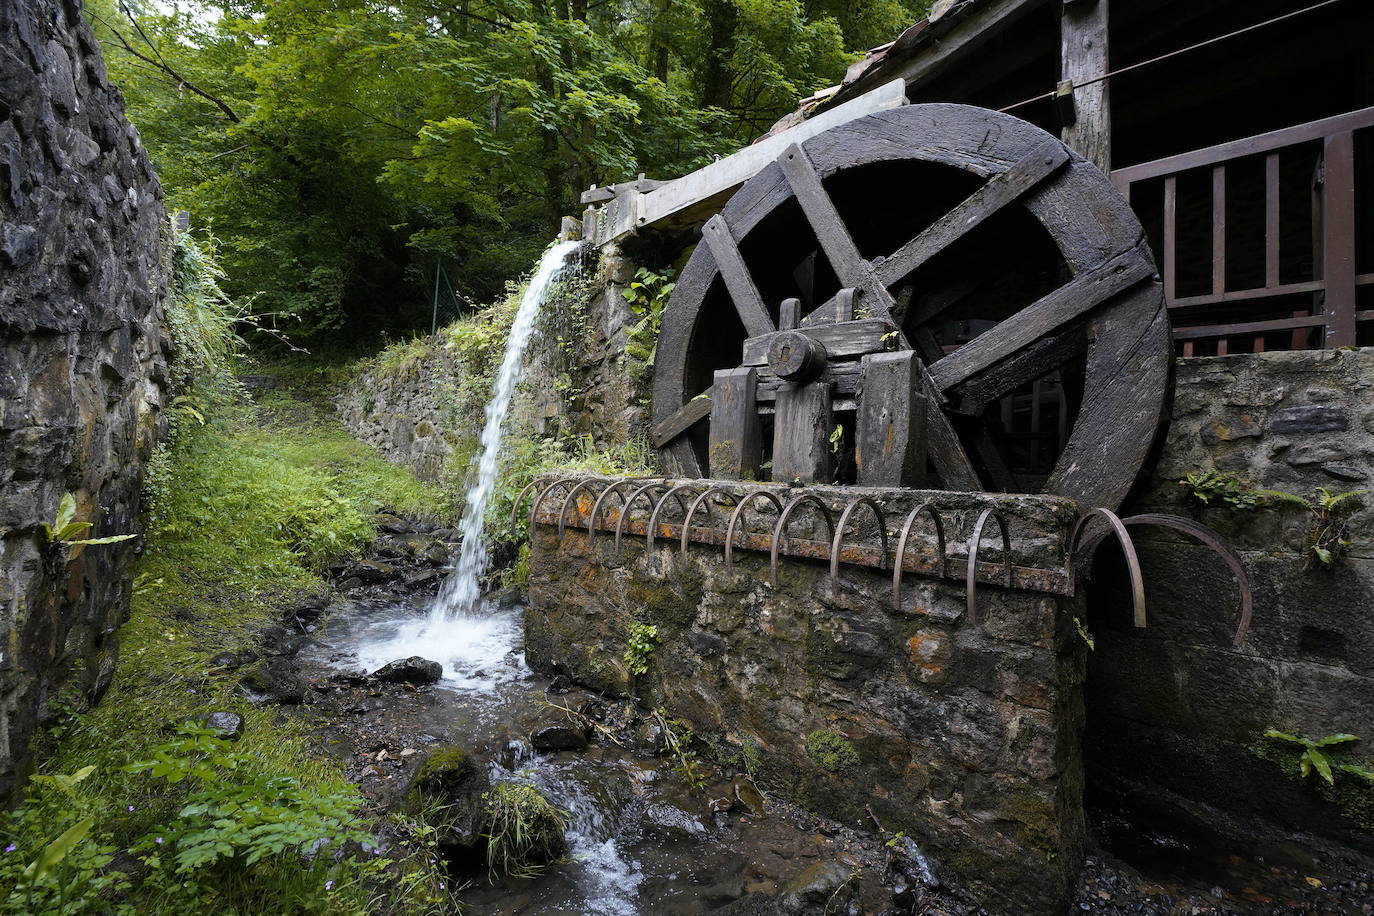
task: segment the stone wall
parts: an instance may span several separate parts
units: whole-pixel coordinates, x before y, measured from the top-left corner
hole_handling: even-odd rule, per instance
[[[54,519],[64,493],[75,494],[79,520],[94,522],[86,538],[133,532],[139,516],[142,467],[159,438],[166,371],[159,327],[167,274],[160,237],[164,219],[160,187],[134,129],[124,120],[122,96],[107,83],[100,52],[75,0],[0,0],[0,630],[0,797],[10,796],[27,763],[29,740],[67,685],[98,697],[113,676],[117,627],[127,615],[133,542],[91,547],[45,546],[41,525]]]
[[[598,447],[620,445],[642,435],[646,425],[648,384],[626,351],[629,330],[637,320],[621,294],[634,275],[635,266],[610,247],[575,287],[576,303],[561,302],[544,310],[537,335],[527,350],[525,371],[508,424],[533,436],[590,436]],[[376,446],[387,458],[408,467],[426,480],[440,480],[455,453],[462,465],[475,450],[490,386],[467,378],[442,332],[419,345],[415,353],[398,367],[385,359],[372,361],[352,378],[335,402],[342,417],[355,436]],[[448,469],[463,474],[464,466]]]
[[[981,618],[969,624],[961,582],[908,575],[902,609],[891,610],[891,573],[857,566],[843,566],[838,594],[832,597],[825,565],[784,557],[778,589],[767,586],[768,555],[742,551],[733,574],[725,572],[720,547],[693,546],[681,556],[675,541],[647,554],[642,536],[630,539],[619,553],[607,533],[589,547],[585,530],[570,526],[560,542],[556,528],[540,524],[531,545],[526,655],[536,670],[567,673],[582,683],[621,697],[636,691],[642,701],[686,719],[719,758],[733,760],[765,788],[861,829],[872,830],[869,808],[888,830],[903,831],[996,914],[1064,913],[1082,855],[1081,686],[1085,649],[1072,621],[1082,613],[1075,599],[981,586]],[[1010,520],[1018,565],[1061,567],[1062,539],[1073,519],[1070,505],[1050,497],[999,498]],[[871,490],[898,523],[918,498],[934,498],[948,526],[951,558],[958,557],[976,512],[992,497]],[[659,628],[648,676],[633,678],[624,657],[634,621]],[[838,511],[855,490],[808,488]],[[877,537],[862,512],[853,519],[850,544]],[[809,537],[800,511],[792,536]],[[746,525],[755,531],[769,522],[761,516]]]
[[[1173,417],[1163,449],[1127,510],[1193,514],[1237,549],[1254,587],[1254,622],[1242,646],[1235,647],[1237,589],[1225,567],[1208,549],[1160,532],[1139,536],[1150,623],[1141,631],[1129,626],[1129,603],[1109,547],[1102,550],[1089,612],[1098,647],[1089,660],[1089,781],[1118,799],[1139,798],[1158,811],[1173,797],[1178,818],[1206,812],[1204,819],[1245,834],[1309,832],[1374,851],[1374,794],[1365,795],[1360,777],[1338,772],[1334,788],[1299,782],[1292,764],[1300,750],[1260,738],[1268,727],[1316,738],[1342,732],[1361,736],[1352,757],[1374,759],[1374,497],[1349,517],[1349,555],[1329,569],[1313,563],[1307,545],[1311,514],[1281,502],[1251,511],[1201,506],[1178,481],[1192,471],[1213,468],[1236,473],[1245,484],[1313,497],[1318,486],[1342,492],[1374,485],[1374,349],[1271,353],[1182,360],[1178,364]]]

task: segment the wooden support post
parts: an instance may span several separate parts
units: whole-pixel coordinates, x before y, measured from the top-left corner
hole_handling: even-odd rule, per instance
[[[927,401],[913,350],[893,353],[871,354],[863,358],[864,389],[857,415],[855,437],[855,458],[860,486],[889,487],[920,487],[925,484],[927,463],[926,420]]]
[[[1106,174],[1110,174],[1111,158],[1111,122],[1109,102],[1109,83],[1106,79],[1083,86],[1088,81],[1096,79],[1109,72],[1108,35],[1108,0],[1083,1],[1064,4],[1061,15],[1061,79],[1073,83],[1073,121],[1062,126],[1061,139],[1073,149],[1095,164]]]
[[[821,382],[797,386],[785,385],[778,391],[775,411],[772,478],[776,482],[829,483],[831,477],[832,455],[829,437],[834,427],[832,412],[832,395],[828,384]]]
[[[1329,315],[1325,342],[1327,348],[1355,346],[1357,341],[1355,265],[1355,237],[1356,225],[1354,147],[1353,132],[1348,131],[1327,138],[1325,142],[1322,192],[1323,236],[1323,279],[1325,287],[1324,311]]]
[[[714,478],[730,480],[757,480],[762,457],[762,433],[757,407],[757,372],[752,366],[715,371],[712,391],[709,440],[709,473]]]

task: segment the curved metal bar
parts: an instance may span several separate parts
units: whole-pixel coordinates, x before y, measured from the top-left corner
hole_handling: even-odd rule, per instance
[[[811,503],[819,508],[828,527],[833,542],[836,528],[829,509],[819,497],[810,493],[802,493],[789,502],[783,509],[774,528],[770,557],[770,581],[773,588],[778,588],[778,562],[782,540],[785,538],[785,526],[794,509],[805,503]]]
[[[512,507],[510,519],[510,529],[515,532],[519,511],[519,507],[529,493],[540,484],[540,479],[536,478],[520,491],[515,500]]]
[[[701,485],[694,483],[685,483],[674,486],[659,499],[650,517],[646,532],[646,550],[652,550],[655,537],[657,521],[663,506],[669,497],[674,497],[677,501],[679,506],[686,513],[686,506],[681,497],[676,494],[682,490],[688,490],[697,491]]]
[[[878,524],[882,549],[879,568],[883,568],[887,562],[888,548],[888,537],[885,514],[877,503],[870,498],[861,496],[850,501],[843,510],[837,523],[831,546],[830,568],[831,590],[832,597],[837,594],[841,545],[848,520],[854,511],[861,506],[867,505],[873,512]]]
[[[996,521],[1002,536],[1004,553],[1005,587],[1010,588],[1012,583],[1011,545],[1007,526],[1001,514],[994,507],[989,507],[980,514],[974,526],[968,545],[968,555],[966,575],[967,607],[969,623],[977,623],[976,585],[975,574],[980,543],[984,526],[990,517]]]
[[[1172,515],[1151,513],[1132,516],[1122,520],[1124,526],[1141,525],[1157,525],[1190,535],[1221,556],[1231,570],[1236,579],[1240,594],[1241,605],[1240,618],[1233,644],[1240,647],[1251,624],[1253,611],[1253,595],[1248,577],[1237,555],[1223,543],[1215,531],[1190,519]]]
[[[587,525],[589,540],[593,539],[595,535],[595,524],[600,515],[602,506],[608,496],[615,494],[619,495],[619,490],[623,487],[629,486],[641,482],[647,478],[628,478],[623,480],[616,482],[605,488],[599,496],[590,513],[587,520]],[[625,496],[620,496],[623,511]]]
[[[1103,508],[1095,508],[1086,513],[1077,523],[1071,534],[1066,565],[1076,585],[1078,571],[1073,561],[1080,547],[1080,542],[1090,522],[1096,517],[1104,518],[1120,544],[1125,557],[1131,582],[1132,592],[1134,627],[1142,628],[1146,627],[1146,611],[1144,585],[1137,552],[1122,520],[1113,511]],[[1098,537],[1090,546],[1094,552],[1104,535]]]
[[[561,486],[566,486],[579,479],[575,477],[557,478],[547,487],[539,492],[532,505],[529,516],[529,522],[531,534],[532,534],[539,508],[543,501],[554,488]]]
[[[589,478],[584,480],[580,483],[565,497],[565,501],[560,511],[558,522],[558,532],[560,540],[564,533],[568,508],[575,503],[575,498],[578,492],[584,488],[596,483],[600,483],[604,485],[605,482],[593,478]]]
[[[941,567],[939,572],[944,575],[946,559],[946,541],[942,519],[933,505],[929,502],[923,502],[915,507],[908,515],[901,530],[894,559],[892,596],[893,610],[900,610],[902,601],[902,578],[908,541],[913,525],[922,512],[926,512],[933,521],[937,537],[937,548]]]
[[[716,493],[730,493],[729,488],[722,486],[713,486],[697,497],[688,510],[684,521],[680,541],[680,552],[686,554],[689,542],[689,535],[692,522],[699,508],[707,498]],[[709,505],[707,509],[709,520],[710,514]]]
[[[664,481],[654,481],[639,488],[625,500],[620,517],[617,524],[614,541],[614,546],[618,550],[620,546],[625,524],[629,516],[630,508],[641,495],[655,489],[665,489],[669,487]]]
[[[764,489],[759,489],[748,494],[741,499],[731,516],[727,529],[724,550],[725,567],[727,575],[733,572],[733,537],[736,526],[742,513],[747,506],[758,497],[763,497],[773,504],[776,512],[781,515],[783,508],[781,500],[773,493]]]

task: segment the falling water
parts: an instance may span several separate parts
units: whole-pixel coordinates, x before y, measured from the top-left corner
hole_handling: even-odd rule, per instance
[[[466,494],[465,512],[461,523],[462,545],[456,570],[444,583],[431,608],[429,622],[434,628],[476,608],[480,597],[480,578],[487,566],[487,547],[483,531],[485,510],[495,485],[503,423],[523,366],[523,355],[534,329],[539,312],[551,286],[568,271],[572,253],[583,244],[574,240],[554,243],[545,252],[523,295],[507,339],[506,348],[491,398],[485,407],[485,424],[480,438],[481,452],[476,479]]]

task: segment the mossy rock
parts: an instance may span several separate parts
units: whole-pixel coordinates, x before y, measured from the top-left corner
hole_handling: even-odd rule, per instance
[[[842,774],[856,767],[860,761],[860,755],[855,745],[842,735],[834,731],[824,729],[814,731],[807,736],[806,744],[807,754],[811,761],[821,768],[833,774]]]
[[[469,753],[462,747],[452,745],[437,748],[423,762],[412,781],[412,791],[436,798],[443,798],[460,789],[463,783],[474,771],[474,763]]]
[[[415,773],[405,797],[407,811],[436,828],[441,853],[461,869],[474,871],[480,867],[480,853],[483,841],[484,795],[490,788],[485,769],[462,747],[451,745],[438,748],[427,757]]]
[[[533,785],[521,782],[501,782],[483,796],[483,835],[486,841],[487,865],[492,874],[530,877],[539,873],[547,865],[564,857],[568,850],[566,839],[568,813],[556,807]]]

